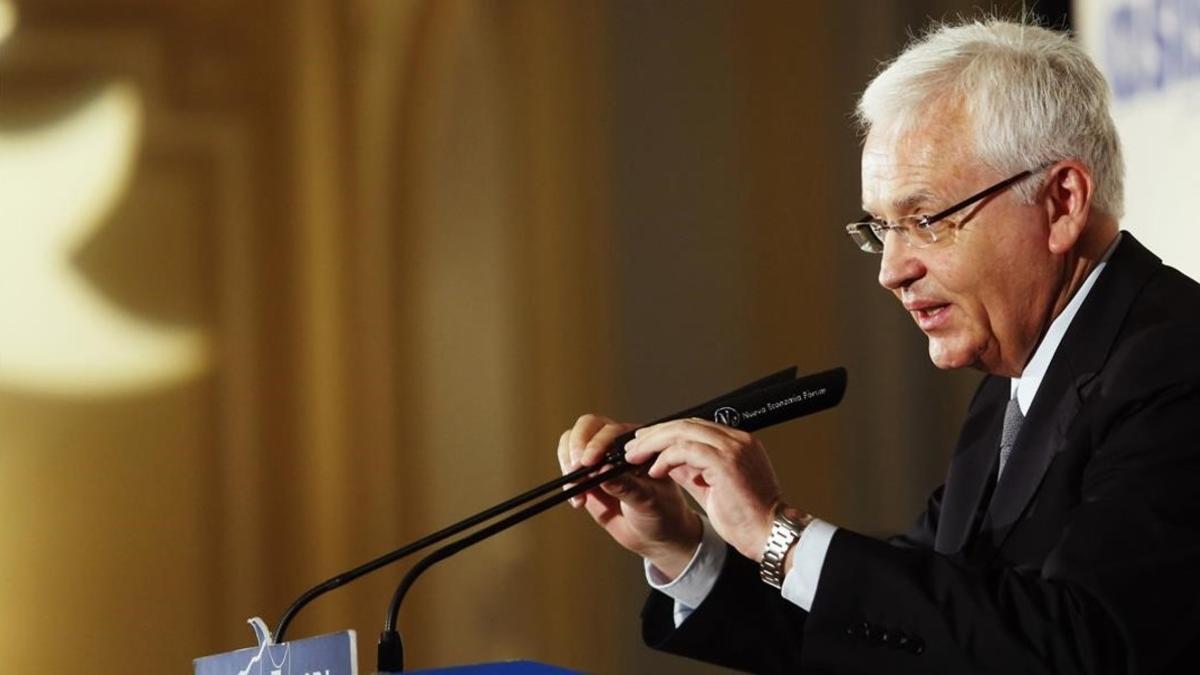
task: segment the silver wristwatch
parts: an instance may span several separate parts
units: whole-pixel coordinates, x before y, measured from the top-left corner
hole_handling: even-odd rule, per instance
[[[781,588],[784,578],[784,563],[789,551],[796,543],[804,530],[813,518],[780,502],[775,507],[771,532],[764,549],[760,566],[760,576],[764,582],[776,588]]]

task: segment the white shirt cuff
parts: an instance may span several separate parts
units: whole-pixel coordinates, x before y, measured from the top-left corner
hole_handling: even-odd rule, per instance
[[[833,536],[838,528],[832,524],[814,518],[804,530],[795,546],[792,566],[785,577],[781,592],[785,599],[807,611],[811,610],[824,562]]]
[[[699,606],[711,591],[718,578],[727,554],[726,544],[716,533],[707,519],[701,515],[703,530],[701,542],[689,563],[676,579],[669,579],[648,561],[644,561],[647,582],[653,588],[675,600],[674,621],[677,628]]]

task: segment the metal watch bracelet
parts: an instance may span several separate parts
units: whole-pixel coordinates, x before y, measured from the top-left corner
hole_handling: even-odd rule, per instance
[[[784,566],[786,558],[790,550],[798,541],[805,528],[812,520],[812,516],[800,513],[796,510],[788,507],[781,501],[775,507],[771,532],[765,545],[760,566],[760,577],[766,583],[776,588],[782,588],[785,573]]]

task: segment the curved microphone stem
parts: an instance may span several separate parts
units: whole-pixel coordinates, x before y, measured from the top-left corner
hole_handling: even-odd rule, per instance
[[[272,638],[276,644],[281,643],[292,620],[301,609],[321,595],[345,585],[367,574],[430,546],[560,488],[564,485],[584,477],[593,471],[593,467],[585,467],[543,484],[528,491],[372,560],[360,566],[331,578],[313,587],[300,596],[286,611],[277,625]]]
[[[410,569],[397,588],[389,605],[385,628],[380,637],[378,652],[378,672],[402,672],[404,668],[404,655],[402,639],[396,629],[400,607],[406,595],[419,576],[435,564],[477,543],[510,528],[576,496],[588,491],[617,476],[638,467],[628,463],[621,458],[619,463],[560,493],[546,498],[436,550],[420,560]],[[612,459],[616,455],[610,454],[607,458]]]
[[[395,630],[400,606],[409,589],[420,575],[430,567],[444,559],[462,550],[541,513],[580,494],[597,487],[603,483],[638,466],[622,462],[570,488],[527,507],[509,516],[459,539],[434,551],[416,563],[405,576],[395,592],[389,607],[384,631],[390,632]]]

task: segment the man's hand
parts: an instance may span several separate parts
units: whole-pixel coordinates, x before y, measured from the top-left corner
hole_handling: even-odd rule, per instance
[[[573,507],[583,505],[591,516],[622,546],[646,559],[668,578],[675,578],[683,571],[693,556],[702,537],[702,525],[697,514],[687,503],[679,487],[665,473],[652,479],[638,472],[618,477],[572,500]],[[620,423],[595,415],[583,415],[572,428],[563,433],[558,444],[558,459],[564,474],[583,466],[597,466],[615,438],[638,425]]]
[[[716,532],[744,556],[757,562],[760,558],[772,527],[774,505],[780,499],[780,488],[764,448],[758,440],[748,433],[707,421],[693,418],[668,422],[638,430],[635,439],[626,446],[626,458],[630,463],[641,464],[658,455],[646,474],[652,479],[661,479],[668,476],[688,491],[703,508]]]

